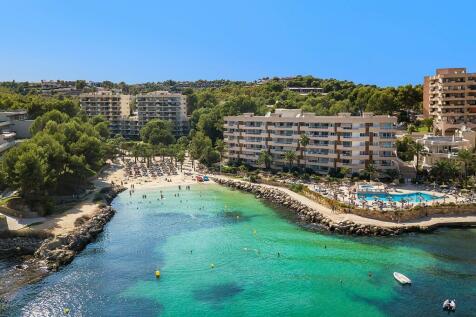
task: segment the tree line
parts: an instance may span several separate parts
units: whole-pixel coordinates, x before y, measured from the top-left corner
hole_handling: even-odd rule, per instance
[[[106,159],[112,157],[116,152],[113,139],[109,139],[108,123],[101,118],[93,118],[89,119],[83,114],[72,116],[58,110],[52,110],[36,118],[31,128],[32,138],[8,150],[2,157],[0,161],[0,183],[2,187],[16,189],[27,204],[44,213],[52,212],[53,208],[52,201],[49,197],[53,195],[68,195],[82,190],[86,185],[89,179],[97,173],[103,165]]]

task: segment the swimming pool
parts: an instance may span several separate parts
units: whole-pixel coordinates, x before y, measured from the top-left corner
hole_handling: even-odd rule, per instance
[[[403,200],[407,202],[413,203],[417,203],[430,201],[442,198],[441,197],[428,194],[420,192],[413,192],[415,193],[398,194],[376,193],[359,193],[357,197],[361,200],[372,201],[379,200],[385,202],[399,202]]]

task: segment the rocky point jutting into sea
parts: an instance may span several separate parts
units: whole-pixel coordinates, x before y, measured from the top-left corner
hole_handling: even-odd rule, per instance
[[[114,216],[115,211],[110,205],[113,199],[126,188],[118,186],[113,186],[102,192],[105,203],[101,204],[97,213],[89,219],[79,218],[77,222],[77,227],[72,231],[68,233],[54,236],[45,232],[31,232],[27,234],[15,234],[7,235],[2,239],[0,239],[0,253],[4,256],[22,256],[22,261],[4,275],[9,277],[2,278],[2,284],[0,287],[0,296],[11,292],[23,284],[38,280],[52,271],[57,271],[61,266],[66,265],[72,261],[76,255],[81,251],[103,231],[105,224]]]

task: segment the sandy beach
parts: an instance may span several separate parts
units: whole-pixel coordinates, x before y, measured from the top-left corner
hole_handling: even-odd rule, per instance
[[[95,191],[87,196],[84,201],[80,202],[76,205],[65,212],[45,217],[36,218],[30,223],[21,219],[10,219],[11,226],[16,224],[15,229],[19,229],[29,225],[31,230],[46,230],[56,235],[68,233],[76,228],[75,223],[78,218],[85,217],[91,217],[99,211],[99,203],[93,201],[95,193],[103,188],[114,184],[123,186],[130,190],[134,185],[134,189],[155,188],[161,188],[181,185],[182,186],[196,184],[198,183],[194,177],[199,174],[190,169],[177,170],[177,175],[173,175],[154,178],[148,176],[132,177],[128,177],[122,162],[111,163],[93,182],[95,186]],[[205,185],[213,182],[212,181],[199,183]],[[191,175],[185,175],[186,172]],[[31,223],[39,223],[31,225]]]

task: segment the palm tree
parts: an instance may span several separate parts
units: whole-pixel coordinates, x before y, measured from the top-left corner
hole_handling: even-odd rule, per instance
[[[238,167],[238,168],[240,172],[241,175],[245,175],[248,170],[248,168],[244,165],[243,164]]]
[[[176,161],[180,162],[180,167],[182,173],[183,170],[183,164],[185,160],[185,151],[181,150],[179,150],[176,155]]]
[[[410,123],[407,127],[407,134],[408,132],[411,136],[412,133],[417,131],[417,129],[415,125],[411,124]]]
[[[419,171],[420,159],[425,149],[423,145],[423,144],[416,142],[412,145],[412,149],[411,150],[416,157],[416,175],[418,179]]]
[[[430,171],[430,175],[434,178],[433,179],[439,183],[448,182],[454,179],[460,170],[460,168],[455,160],[442,159],[436,162],[432,167]]]
[[[144,157],[146,161],[147,167],[149,167],[150,166],[152,157],[154,153],[153,150],[152,146],[150,144],[144,143],[142,146],[142,152]]]
[[[137,163],[138,157],[139,157],[141,152],[141,148],[139,143],[136,143],[132,148],[132,155],[134,158],[135,163]]]
[[[200,157],[200,153],[193,147],[191,148],[189,148],[189,154],[192,161],[192,167],[195,172],[195,160],[198,160]]]
[[[272,157],[270,153],[268,151],[264,150],[262,150],[259,155],[258,160],[258,164],[264,164],[264,165],[266,169],[270,169],[272,161]]]
[[[372,180],[374,175],[378,172],[377,171],[374,165],[375,164],[369,163],[371,164],[368,164],[364,171],[365,171],[365,173],[369,176],[369,180]]]
[[[425,118],[427,119],[423,119],[421,123],[427,128],[428,132],[430,132],[432,127],[433,127],[433,123],[434,119],[432,118]]]
[[[167,147],[167,152],[168,156],[170,156],[173,163],[174,158],[175,160],[175,164],[176,168],[178,164],[177,158],[178,148],[176,144],[172,144]]]
[[[351,175],[352,169],[348,167],[343,166],[345,167],[341,167],[339,173],[340,171],[341,176],[342,174],[344,178],[348,176],[350,173]]]
[[[165,146],[161,146],[160,148],[159,146],[158,154],[162,157],[162,161],[165,161],[165,157],[167,153],[167,148]]]
[[[296,153],[293,151],[288,150],[288,151],[285,152],[284,155],[285,160],[289,163],[289,168],[291,169],[293,164],[296,159]]]
[[[301,150],[300,159],[304,160],[304,152],[307,145],[309,144],[310,140],[308,136],[304,133],[302,134],[301,135],[299,140],[300,150]]]
[[[463,164],[464,175],[465,179],[468,177],[468,172],[469,168],[473,162],[474,160],[474,153],[467,149],[463,149],[458,151],[457,156],[458,160]]]
[[[220,156],[219,161],[219,170],[221,173],[222,162],[222,158],[224,153],[226,149],[226,145],[223,140],[219,139],[217,141],[216,139],[215,148],[217,152],[218,152]]]

